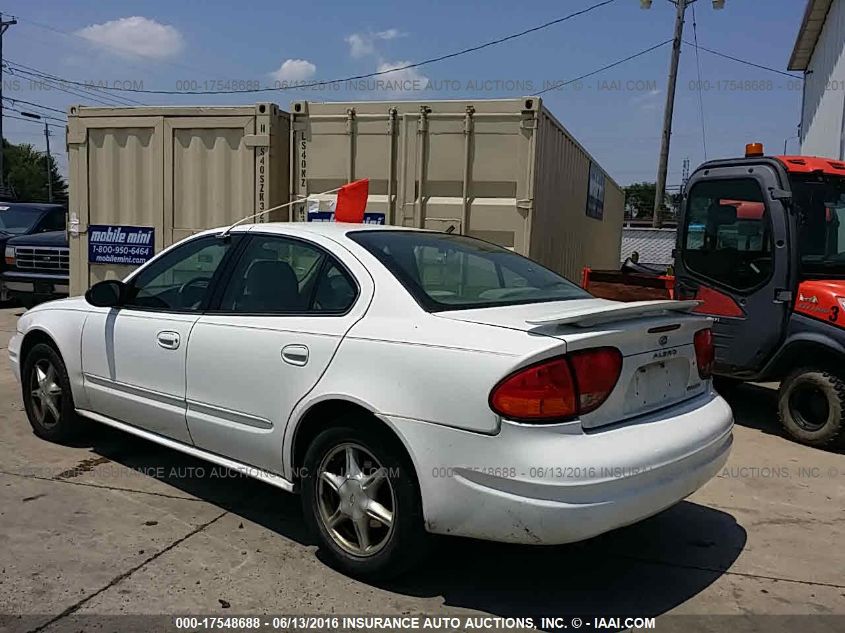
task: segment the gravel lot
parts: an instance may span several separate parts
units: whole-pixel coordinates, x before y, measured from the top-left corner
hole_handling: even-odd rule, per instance
[[[652,616],[684,614],[845,614],[845,453],[801,447],[781,437],[775,415],[775,391],[761,386],[743,386],[730,398],[737,418],[735,449],[723,474],[685,502],[645,522],[581,544],[555,547],[511,546],[444,538],[426,565],[409,576],[379,587],[351,580],[325,567],[305,533],[297,498],[253,480],[212,475],[210,465],[112,430],[96,428],[86,443],[72,447],[53,445],[35,438],[25,418],[18,388],[5,360],[5,348],[21,309],[0,309],[0,554],[0,621],[0,630],[88,630],[79,621],[85,614],[431,614],[517,616],[576,613],[634,613]],[[834,631],[845,619],[815,619]]]

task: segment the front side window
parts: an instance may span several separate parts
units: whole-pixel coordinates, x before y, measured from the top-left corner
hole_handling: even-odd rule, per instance
[[[447,310],[590,298],[590,295],[566,279],[535,262],[504,248],[466,236],[430,232],[381,230],[353,232],[349,236],[377,257],[398,279],[424,308],[430,311]]]
[[[63,210],[54,210],[49,212],[42,222],[41,231],[58,231],[65,230],[66,226],[66,212]]]
[[[343,268],[327,253],[315,245],[279,236],[263,235],[253,235],[239,258],[223,295],[219,308],[223,312],[261,314],[343,313],[353,304],[357,294],[357,287]]]
[[[206,300],[211,280],[222,261],[231,241],[213,237],[205,237],[190,241],[169,252],[140,272],[130,283],[129,298],[124,304],[128,307],[133,307],[184,312],[199,311]]]
[[[690,271],[733,289],[744,291],[753,289],[770,278],[772,270],[772,237],[769,213],[764,201],[761,188],[756,180],[743,178],[706,181],[693,186],[688,197],[683,239],[684,243],[683,253],[684,263]]]

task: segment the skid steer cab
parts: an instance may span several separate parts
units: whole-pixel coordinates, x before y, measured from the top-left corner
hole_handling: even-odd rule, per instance
[[[696,298],[703,302],[697,311],[715,317],[716,372],[724,384],[733,381],[780,381],[778,413],[787,432],[797,441],[816,446],[842,442],[845,437],[845,163],[832,159],[802,156],[765,156],[761,144],[750,144],[744,158],[713,161],[703,164],[691,176],[686,187],[675,260],[675,294],[678,299]]]

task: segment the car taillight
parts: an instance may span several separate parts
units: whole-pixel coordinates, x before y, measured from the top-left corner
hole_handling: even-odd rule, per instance
[[[605,347],[578,351],[529,366],[519,370],[502,380],[492,391],[489,399],[491,408],[498,414],[512,420],[528,422],[550,422],[591,412],[600,406],[607,398],[617,383],[621,371],[622,353],[616,348]]]
[[[715,358],[715,350],[713,342],[712,332],[710,328],[697,331],[694,336],[694,345],[699,376],[703,379],[710,378]]]
[[[15,262],[15,250],[13,246],[6,246],[5,251],[5,257],[4,257],[6,265],[14,266]]]

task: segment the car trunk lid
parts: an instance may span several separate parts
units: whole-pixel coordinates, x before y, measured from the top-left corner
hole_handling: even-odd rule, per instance
[[[560,353],[605,346],[618,348],[623,356],[623,364],[617,384],[605,402],[593,412],[581,416],[583,428],[594,428],[614,423],[672,405],[705,393],[709,382],[699,377],[693,340],[696,332],[709,326],[709,319],[688,313],[698,305],[695,301],[655,301],[623,303],[599,299],[578,300],[443,312],[438,313],[440,317],[526,331],[530,334],[550,337],[566,342]],[[527,365],[540,359],[527,357],[520,365]]]

